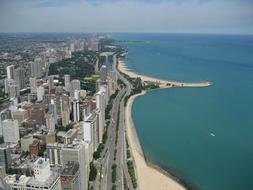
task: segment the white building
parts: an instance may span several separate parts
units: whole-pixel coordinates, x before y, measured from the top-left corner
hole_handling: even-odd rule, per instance
[[[71,97],[74,97],[74,93],[76,89],[77,90],[79,91],[81,87],[80,86],[80,81],[78,80],[72,80],[71,83],[71,88],[70,93]]]
[[[102,82],[106,82],[107,78],[107,69],[105,65],[102,65],[100,69],[101,80]]]
[[[85,90],[80,90],[79,93],[80,98],[85,98],[87,94],[87,91]]]
[[[44,158],[39,158],[35,161],[34,166],[34,177],[27,177],[24,175],[19,176],[17,175],[10,175],[4,178],[8,185],[9,184],[12,190],[61,190],[61,185],[60,178],[59,174],[50,170],[49,161],[48,159]]]
[[[24,175],[19,176],[16,174],[12,175],[9,175],[4,178],[4,179],[9,186],[10,186],[12,190],[28,190],[27,185],[27,184],[31,178],[32,177],[27,177]]]
[[[32,177],[30,181],[27,184],[28,190],[51,190],[61,190],[61,186],[60,177],[58,173],[51,170],[50,168],[49,159],[47,158],[41,158],[41,157],[37,159],[34,164],[34,178]]]
[[[89,164],[92,160],[94,151],[94,147],[93,130],[92,126],[90,122],[82,122],[83,130],[83,137],[85,145],[85,154],[86,152],[85,157],[86,160]]]
[[[36,180],[43,182],[45,182],[51,174],[49,160],[50,159],[40,158],[36,160],[34,164],[34,175]]]
[[[35,57],[34,62],[31,63],[31,77],[39,78],[40,77],[43,75],[43,66],[44,68],[43,62],[41,58],[36,58]]]
[[[19,128],[17,120],[9,119],[5,119],[7,120],[2,121],[3,134],[4,140],[5,142],[14,143],[18,143],[19,139],[20,139],[19,134]]]
[[[37,93],[37,81],[35,77],[31,77],[29,78],[30,86],[31,93],[35,93],[33,94]]]
[[[7,79],[14,79],[14,65],[10,65],[6,67],[7,73]]]
[[[45,93],[45,90],[43,86],[42,85],[38,87],[37,90],[37,101],[42,101]]]
[[[48,143],[46,148],[47,154],[49,158],[50,164],[52,166],[60,166],[64,165],[62,163],[62,152],[63,144],[55,143]]]
[[[96,94],[96,105],[98,117],[98,142],[100,143],[102,142],[102,138],[105,124],[105,99],[104,92],[100,91]]]
[[[76,122],[80,121],[80,113],[79,100],[74,99],[72,102],[72,107],[73,121]]]
[[[93,112],[92,114],[91,114],[87,117],[86,118],[83,125],[84,140],[91,143],[91,154],[97,150],[99,143],[99,131],[98,127],[99,123],[97,114]]]
[[[15,98],[18,94],[19,96],[19,91],[18,86],[17,86],[15,81],[12,79],[5,79],[4,81],[5,89],[5,93],[6,93],[8,94],[10,98]]]
[[[104,96],[105,100],[105,104],[107,105],[109,100],[110,94],[109,93],[109,89],[108,85],[104,84],[100,84],[99,87],[99,91],[102,91],[103,92],[105,97]]]

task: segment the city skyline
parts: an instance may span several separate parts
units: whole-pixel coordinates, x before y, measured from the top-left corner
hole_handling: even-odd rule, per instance
[[[246,0],[242,1],[236,0],[229,1],[225,0],[220,1],[216,0],[141,0],[134,1],[118,0],[107,0],[103,1],[99,0],[92,1],[88,0],[61,1],[57,0],[52,1],[44,0],[33,1],[29,0],[23,1],[12,1],[0,0],[0,32],[79,32],[148,32],[183,33],[218,33],[241,34],[253,34],[253,2]]]

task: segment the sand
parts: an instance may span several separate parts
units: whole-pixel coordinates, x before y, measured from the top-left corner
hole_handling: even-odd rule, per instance
[[[137,95],[135,95],[129,98],[126,108],[125,116],[126,120],[125,119],[126,124],[127,136],[128,141],[131,151],[135,165],[137,175],[138,187],[141,190],[185,190],[185,189],[182,185],[177,182],[172,178],[160,171],[148,165],[147,164],[144,157],[135,128],[131,115],[131,111],[133,102],[136,97],[145,94],[145,92],[142,93]]]
[[[153,82],[159,84],[160,88],[168,88],[173,86],[180,87],[206,87],[211,85],[211,82],[207,81],[199,82],[182,82],[166,80],[158,79],[153,77],[145,76],[146,75],[136,73],[128,69],[127,65],[125,63],[122,59],[118,59],[118,63],[117,67],[119,71],[133,78],[137,78],[137,77],[141,78],[142,81],[147,82]]]

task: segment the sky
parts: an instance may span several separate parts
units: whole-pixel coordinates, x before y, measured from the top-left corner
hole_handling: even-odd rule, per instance
[[[248,34],[253,34],[253,0],[0,0],[0,32],[159,32],[182,33],[215,33]]]

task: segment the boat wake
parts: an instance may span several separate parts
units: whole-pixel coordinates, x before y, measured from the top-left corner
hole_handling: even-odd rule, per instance
[[[213,137],[215,137],[215,134],[210,132],[209,134]]]

